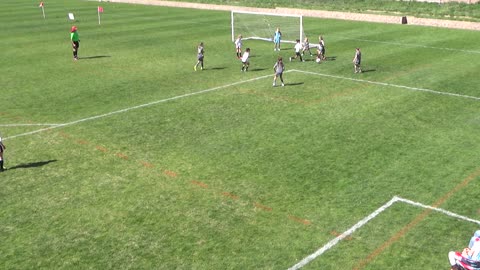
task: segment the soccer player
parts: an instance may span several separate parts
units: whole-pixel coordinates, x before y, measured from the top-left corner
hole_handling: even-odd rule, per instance
[[[317,55],[319,55],[321,60],[324,60],[325,58],[323,53],[325,52],[324,46],[323,46],[321,42],[320,41],[319,46],[317,51]]]
[[[76,26],[72,26],[70,36],[72,44],[74,61],[77,61],[78,59],[78,52],[80,44],[79,34],[78,33],[77,28]]]
[[[319,36],[319,47],[321,50],[322,56],[322,60],[325,60],[326,59],[325,54],[325,43],[323,37],[324,36]]]
[[[2,139],[0,136],[0,172],[3,172],[5,170],[4,163],[3,153],[6,148],[2,141]]]
[[[296,42],[296,44],[294,48],[295,50],[295,54],[294,56],[289,58],[290,61],[292,61],[292,59],[297,59],[297,57],[300,57],[300,61],[303,62],[305,62],[302,57],[301,55],[301,51],[303,47],[302,44],[301,44],[299,39],[297,39]]]
[[[464,269],[471,270],[480,269],[480,231],[476,231],[474,235],[471,239],[468,247],[464,249],[462,253],[452,251],[448,253],[449,261],[451,266],[451,270],[457,270]]]
[[[239,60],[242,56],[242,35],[238,35],[237,39],[235,41],[236,55]]]
[[[195,72],[196,71],[199,64],[201,68],[202,71],[204,68],[204,45],[201,41],[197,48],[197,62],[194,67]]]
[[[282,57],[278,57],[278,59],[274,66],[273,67],[275,73],[273,81],[273,87],[277,86],[276,85],[277,78],[279,77],[281,81],[281,86],[284,86],[283,76],[283,72],[285,69],[285,68]]]
[[[282,34],[279,27],[277,27],[275,32],[274,35],[273,41],[274,43],[274,51],[280,51],[280,47],[281,39]]]
[[[245,72],[248,71],[249,65],[250,64],[249,61],[250,48],[247,48],[241,59],[242,63],[242,67],[241,71],[243,72],[244,70]]]
[[[356,48],[355,54],[353,60],[352,59],[354,66],[354,73],[361,73],[362,71],[360,66],[361,64],[361,53],[360,48]]]
[[[314,56],[313,55],[310,49],[309,41],[307,37],[305,37],[302,50],[302,55],[304,55],[304,54],[307,50],[310,54],[310,56]]]

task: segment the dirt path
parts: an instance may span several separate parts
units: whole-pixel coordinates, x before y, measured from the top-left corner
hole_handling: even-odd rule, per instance
[[[117,2],[150,5],[155,5],[173,7],[191,8],[213,10],[222,10],[226,11],[235,10],[273,13],[282,14],[295,14],[310,17],[326,18],[348,20],[398,24],[400,24],[403,17],[399,16],[383,15],[367,14],[343,12],[301,9],[281,8],[275,8],[271,9],[263,8],[244,7],[223,5],[206,4],[156,0],[109,0],[109,2]],[[420,18],[410,16],[412,17],[407,17],[408,24],[412,25],[431,26],[449,28],[475,30],[480,30],[480,23],[474,22],[456,21]]]

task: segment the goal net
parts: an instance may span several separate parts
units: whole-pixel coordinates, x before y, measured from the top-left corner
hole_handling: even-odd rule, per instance
[[[302,42],[304,37],[303,28],[303,19],[301,15],[291,15],[268,13],[253,12],[235,11],[231,11],[231,19],[232,41],[235,41],[238,35],[242,35],[243,39],[255,39],[269,41],[273,41],[273,37],[277,27],[279,28],[282,34],[281,42],[287,42],[294,43],[299,38]]]

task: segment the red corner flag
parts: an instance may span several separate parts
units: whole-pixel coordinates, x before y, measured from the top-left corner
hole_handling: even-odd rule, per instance
[[[98,11],[99,13],[103,13],[104,12],[103,7],[99,6],[98,7]]]
[[[40,2],[39,6],[40,8],[44,7],[44,2]]]

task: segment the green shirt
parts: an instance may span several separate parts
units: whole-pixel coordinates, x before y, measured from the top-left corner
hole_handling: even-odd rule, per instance
[[[77,31],[73,31],[75,32],[71,32],[71,40],[75,42],[75,41],[79,41],[79,35]]]

